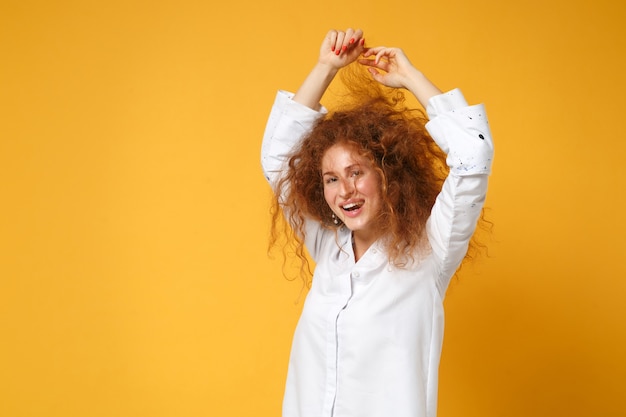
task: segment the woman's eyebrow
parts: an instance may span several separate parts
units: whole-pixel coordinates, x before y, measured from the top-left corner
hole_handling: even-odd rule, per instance
[[[355,168],[359,168],[360,170],[361,164],[357,163],[355,163],[348,166],[349,167],[344,168],[345,171],[349,171],[355,169]]]
[[[360,168],[361,166],[361,164],[357,163],[355,163],[348,166],[343,169],[346,173],[347,172],[356,168]],[[330,170],[332,171],[327,171],[322,173],[323,177],[325,175],[336,175],[334,171]]]

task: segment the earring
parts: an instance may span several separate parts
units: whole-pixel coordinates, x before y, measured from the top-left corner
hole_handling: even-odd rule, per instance
[[[335,225],[338,225],[339,224],[339,220],[335,214],[336,213],[332,213],[332,220]]]

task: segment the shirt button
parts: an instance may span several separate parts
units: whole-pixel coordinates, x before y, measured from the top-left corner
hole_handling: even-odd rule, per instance
[[[352,278],[359,278],[360,276],[360,275],[358,271],[354,271],[356,272],[353,272],[352,276],[354,277]]]
[[[376,249],[372,249],[372,253],[375,254],[377,253],[377,250]]]

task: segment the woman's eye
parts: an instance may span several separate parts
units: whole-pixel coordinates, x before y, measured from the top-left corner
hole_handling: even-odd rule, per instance
[[[330,177],[325,180],[326,185],[327,184],[328,184],[332,183],[336,181],[336,178]]]
[[[361,171],[357,170],[353,171],[352,171],[351,175],[353,176],[357,176],[361,174]]]

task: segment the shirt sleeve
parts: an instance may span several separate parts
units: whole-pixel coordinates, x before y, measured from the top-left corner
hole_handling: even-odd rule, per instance
[[[427,112],[430,119],[426,126],[428,131],[441,149],[447,154],[446,161],[451,170],[437,198],[427,225],[427,231],[432,250],[439,266],[439,290],[443,295],[453,275],[465,256],[471,238],[473,234],[485,200],[488,180],[493,158],[493,144],[484,105],[469,106],[460,90],[456,89],[431,98],[427,106]]]
[[[319,112],[292,100],[294,94],[280,89],[276,95],[265,129],[261,150],[261,163],[265,177],[274,189],[277,182],[293,148],[299,143],[302,138],[311,128],[314,122],[327,111],[323,107]]]
[[[292,100],[294,94],[290,92],[279,90],[276,95],[265,130],[261,150],[261,164],[265,177],[276,192],[276,187],[293,149],[310,130],[317,119],[327,112],[326,108],[321,107],[320,111],[316,111],[306,106]],[[305,235],[304,243],[312,258],[317,262],[317,253],[319,253],[325,231],[317,221],[307,220],[305,224]]]

